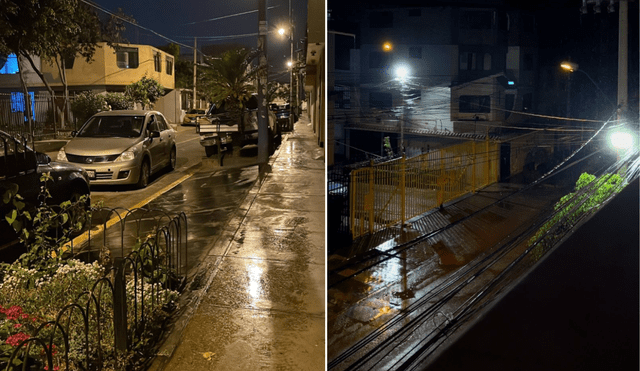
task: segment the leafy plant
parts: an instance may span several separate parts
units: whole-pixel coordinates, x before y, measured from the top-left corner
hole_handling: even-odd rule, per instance
[[[534,258],[538,259],[543,255],[546,248],[556,241],[556,235],[549,232],[556,227],[556,231],[561,232],[573,226],[586,214],[598,210],[606,200],[623,189],[625,185],[624,176],[626,170],[624,167],[619,173],[613,174],[605,174],[598,178],[596,176],[583,172],[576,182],[575,191],[564,196],[554,205],[555,214],[540,228],[528,242],[529,246],[537,245],[532,251]]]
[[[3,203],[13,205],[13,209],[9,211],[5,217],[6,222],[10,224],[18,234],[19,241],[25,246],[27,251],[19,257],[19,261],[24,267],[37,268],[43,271],[47,271],[56,266],[65,254],[69,252],[69,243],[72,235],[82,230],[90,218],[90,213],[87,209],[88,196],[84,195],[74,202],[66,201],[55,207],[48,204],[47,200],[51,198],[50,194],[47,188],[47,182],[54,181],[49,172],[42,174],[40,180],[42,185],[39,197],[40,205],[28,205],[18,193],[18,186],[14,184],[6,190],[3,196]]]
[[[75,99],[71,106],[71,110],[76,118],[80,123],[84,123],[89,118],[93,115],[99,112],[108,110],[108,107],[104,97],[91,91],[84,91],[75,96]]]
[[[121,93],[107,93],[105,96],[106,103],[110,106],[112,110],[128,110],[133,109],[134,103],[131,97]]]
[[[160,97],[164,95],[164,89],[161,84],[154,79],[144,76],[138,81],[126,86],[125,91],[125,96],[129,97],[134,103],[140,103],[143,107],[152,106]]]

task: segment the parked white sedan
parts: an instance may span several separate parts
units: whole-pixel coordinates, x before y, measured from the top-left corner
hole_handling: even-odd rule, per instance
[[[57,160],[74,163],[84,168],[88,173],[91,184],[102,185],[135,184],[141,188],[146,187],[152,174],[166,167],[173,171],[176,164],[176,132],[167,122],[163,115],[157,111],[127,110],[101,112],[93,116],[76,132],[72,132],[72,138],[58,153]]]

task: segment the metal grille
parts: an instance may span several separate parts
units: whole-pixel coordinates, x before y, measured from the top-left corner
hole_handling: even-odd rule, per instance
[[[113,177],[113,172],[96,172],[96,180],[111,180]]]
[[[400,223],[426,212],[447,202],[492,183],[498,180],[499,143],[492,143],[487,141],[483,143],[469,142],[437,150],[408,159],[402,158],[352,171],[351,175],[349,201],[351,234],[353,238],[378,231],[389,226]]]
[[[68,154],[66,154],[67,158],[69,162],[86,164],[89,163],[96,163],[111,162],[118,158],[119,154],[114,155],[100,156],[83,156]]]

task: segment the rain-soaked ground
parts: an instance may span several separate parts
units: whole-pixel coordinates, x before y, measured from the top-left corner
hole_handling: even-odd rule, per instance
[[[328,360],[330,370],[361,369],[392,369],[403,363],[417,348],[438,345],[436,331],[473,300],[478,306],[486,302],[487,298],[475,298],[479,291],[528,247],[515,239],[532,225],[540,222],[555,202],[567,192],[566,188],[544,185],[520,191],[524,185],[506,183],[492,185],[474,194],[416,220],[403,231],[392,231],[393,238],[389,240],[373,237],[366,243],[355,244],[350,248],[329,257],[328,290]],[[419,243],[402,247],[397,246],[420,235],[431,236]]]
[[[151,370],[325,370],[325,330],[324,167],[324,152],[316,143],[311,127],[304,119],[296,124],[294,133],[287,134],[279,149],[262,169],[251,167],[238,171],[219,172],[212,175],[198,174],[157,202],[180,203],[183,197],[188,201],[180,208],[189,214],[189,244],[202,253],[193,263],[199,263],[190,295],[181,300],[183,311],[173,327],[172,333],[164,343]]]

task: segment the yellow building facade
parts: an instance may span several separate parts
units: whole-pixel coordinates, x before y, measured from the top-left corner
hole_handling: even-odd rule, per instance
[[[175,86],[175,61],[172,55],[149,45],[123,44],[114,48],[104,43],[99,43],[92,60],[88,62],[82,57],[77,55],[73,61],[66,61],[66,71],[67,84],[71,90],[124,91],[125,86],[138,81],[143,77],[151,78],[157,81],[167,90],[173,90]],[[50,85],[55,89],[62,86],[62,82],[58,68],[55,64],[43,61],[42,66],[42,71]]]

